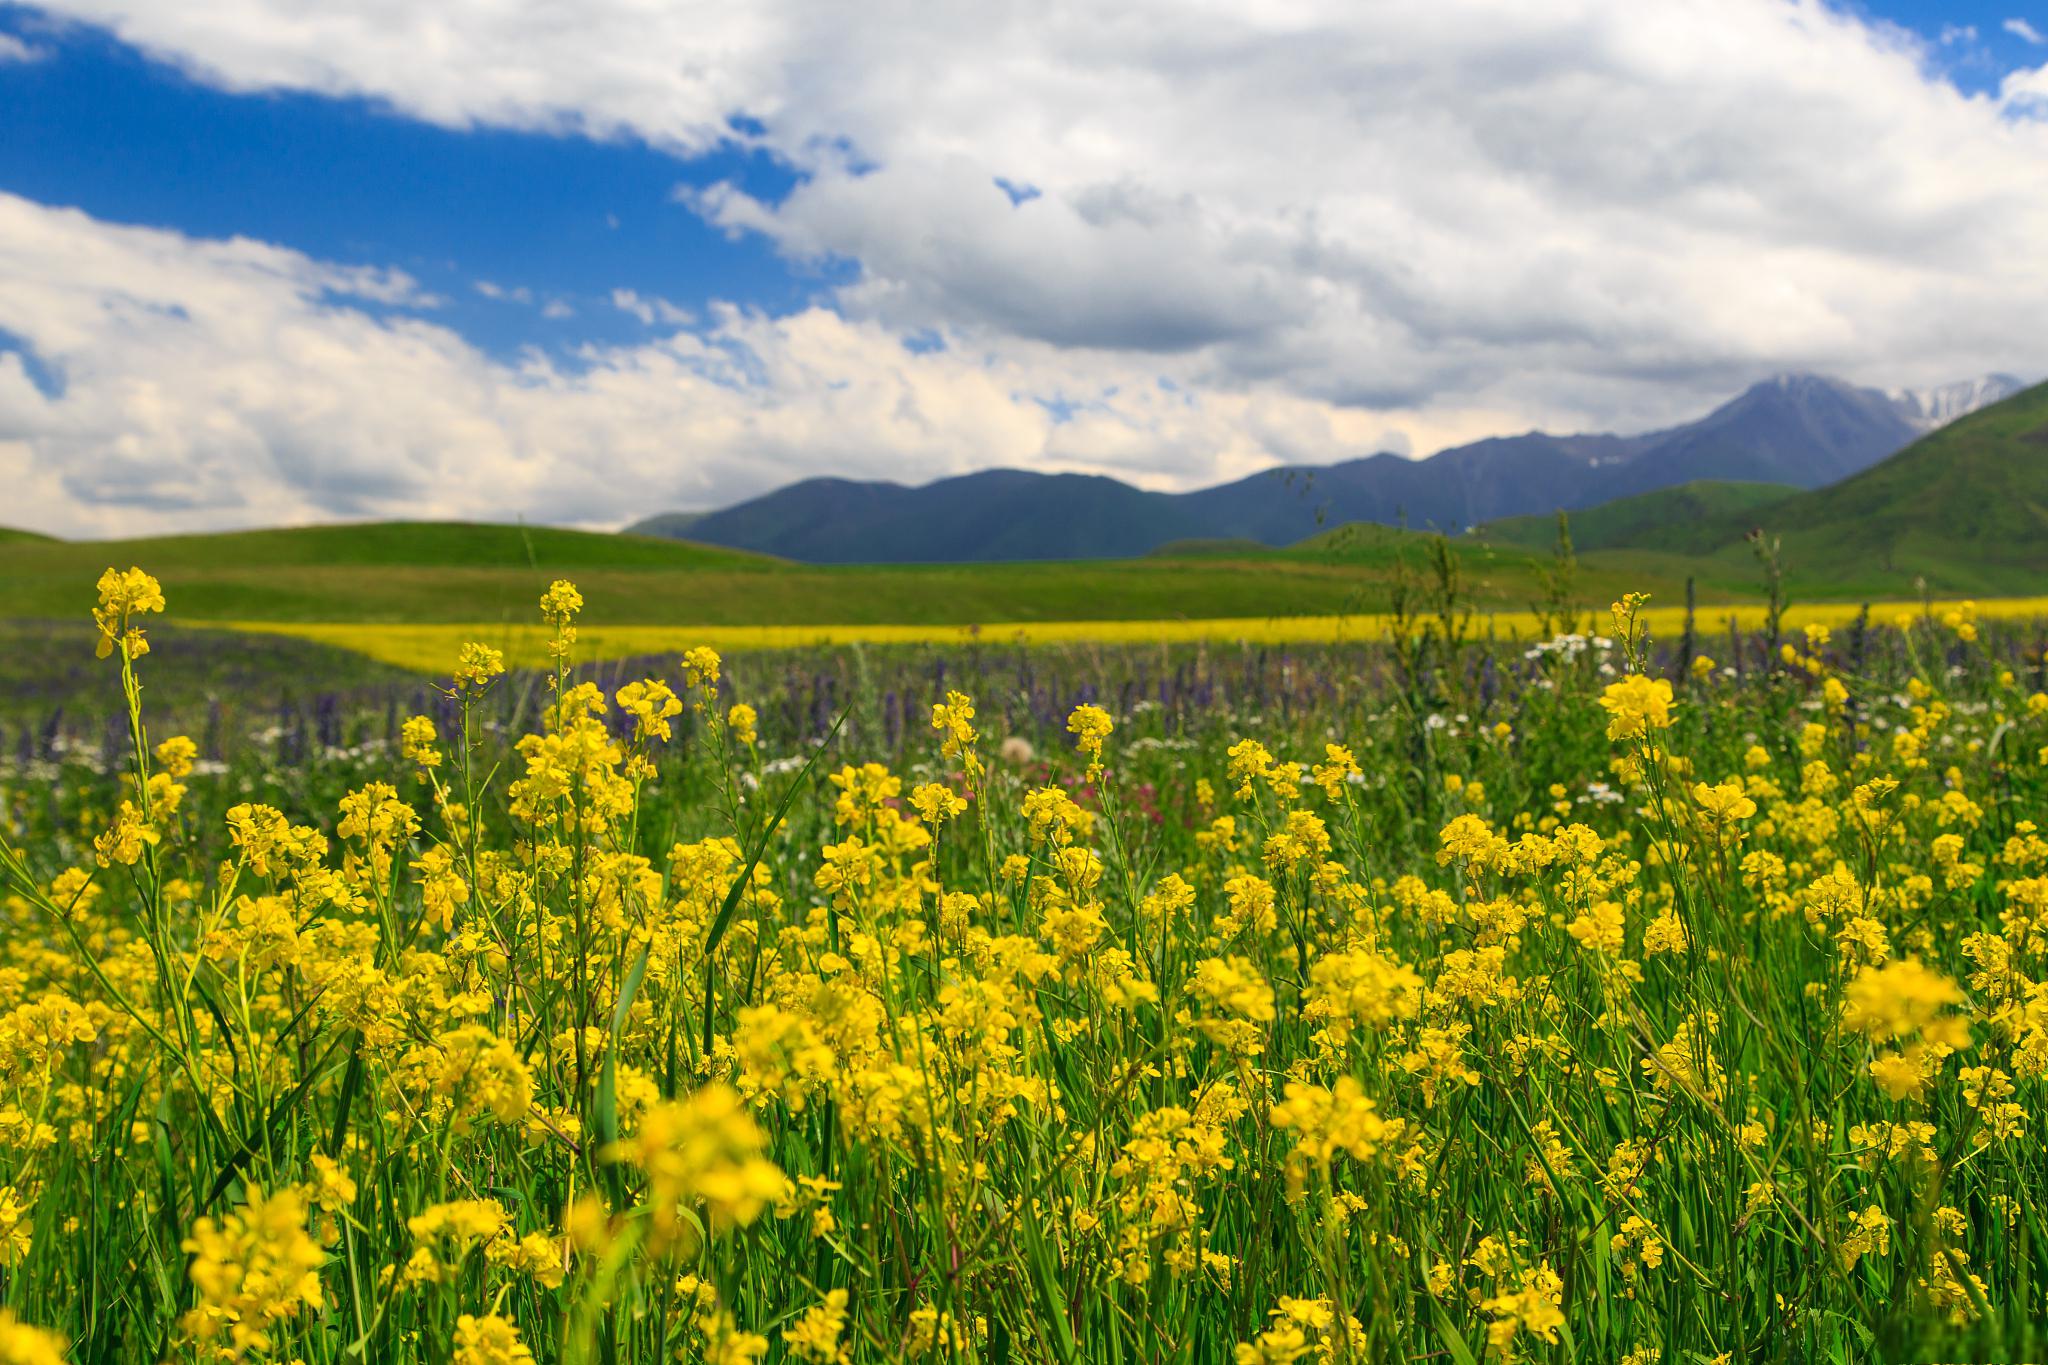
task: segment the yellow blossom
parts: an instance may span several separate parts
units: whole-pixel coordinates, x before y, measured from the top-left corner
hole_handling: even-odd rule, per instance
[[[454,1334],[454,1351],[452,1365],[528,1365],[535,1358],[524,1343],[514,1323],[508,1319],[493,1313],[479,1317],[465,1313],[457,1318]]]
[[[656,1245],[672,1243],[685,1227],[684,1210],[700,1204],[709,1215],[713,1230],[752,1223],[785,1187],[782,1172],[762,1155],[766,1138],[730,1087],[716,1083],[700,1088],[684,1100],[660,1102],[645,1113],[636,1132],[607,1149],[610,1160],[631,1162],[645,1174]]]
[[[1103,743],[1114,727],[1112,718],[1105,710],[1092,704],[1081,704],[1074,709],[1067,722],[1067,730],[1076,736],[1077,749],[1087,760],[1085,780],[1092,782],[1101,776],[1103,770],[1102,757]]]
[[[1672,690],[1668,681],[1661,679],[1652,680],[1640,674],[1632,674],[1606,687],[1600,700],[1610,717],[1606,733],[1609,740],[1646,740],[1653,731],[1669,727],[1671,723]]]
[[[217,1343],[232,1358],[270,1352],[275,1331],[307,1310],[318,1310],[323,1302],[319,1273],[327,1257],[307,1230],[308,1209],[298,1191],[285,1188],[269,1195],[251,1186],[241,1205],[218,1219],[200,1218],[181,1247],[191,1258],[189,1273],[198,1303],[183,1318],[184,1329],[200,1342]]]

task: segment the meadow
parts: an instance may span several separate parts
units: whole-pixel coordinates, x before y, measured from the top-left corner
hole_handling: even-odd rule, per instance
[[[595,618],[612,625],[684,625],[958,623],[1126,615],[1146,618],[1334,613],[1374,600],[1386,556],[1379,553],[1274,556],[1262,583],[1247,577],[1242,561],[1203,555],[1108,562],[1068,561],[996,565],[815,566],[669,540],[515,526],[387,523],[176,537],[100,544],[24,538],[0,543],[0,617],[76,619],[82,590],[107,562],[151,564],[190,620],[370,623],[530,624],[533,597],[555,577],[574,576]],[[1537,556],[1517,549],[1502,555],[1518,585]]]
[[[374,678],[358,704],[241,744],[171,730],[179,600],[137,569],[102,577],[93,622],[65,639],[95,669],[118,731],[91,745],[11,746],[1,782],[0,1360],[845,1362],[1866,1361],[2039,1359],[2048,1304],[2037,1108],[2048,1063],[2048,840],[2037,827],[2048,748],[2041,623],[1950,608],[1806,628],[1672,636],[1633,599],[1540,641],[1474,638],[1458,615],[1411,617],[1385,641],[1332,646],[932,647],[583,660],[584,599],[564,580],[540,596],[545,665],[513,671],[489,644],[456,645],[432,682]]]

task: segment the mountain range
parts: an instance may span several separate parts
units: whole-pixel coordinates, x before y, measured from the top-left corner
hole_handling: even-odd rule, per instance
[[[917,485],[811,478],[716,512],[653,516],[629,530],[820,563],[902,563],[1128,557],[1189,540],[1247,540],[1275,546],[1295,543],[1327,527],[1361,521],[1457,532],[1498,519],[1582,508],[1704,480],[1818,489],[1866,470],[1928,432],[2020,391],[2020,381],[2000,374],[1925,390],[1884,392],[1817,375],[1786,374],[1759,383],[1696,421],[1639,435],[1530,433],[1486,439],[1415,460],[1384,452],[1326,466],[1285,466],[1224,485],[1178,494],[1151,492],[1102,476],[992,470]]]
[[[2009,596],[2036,593],[2048,572],[2048,383],[2043,383],[1944,423],[1880,463],[1820,489],[1805,491],[1769,484],[1702,481],[1619,499],[1571,514],[1573,540],[1582,551],[1648,551],[1685,560],[1689,567],[1732,588],[1755,574],[1749,531],[1759,528],[1780,542],[1795,593],[1909,599],[1922,593]],[[1478,540],[1540,553],[1555,541],[1554,517],[1533,515],[1496,520],[1478,528]]]

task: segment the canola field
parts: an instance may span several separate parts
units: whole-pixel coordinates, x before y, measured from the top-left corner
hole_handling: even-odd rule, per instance
[[[1693,1363],[2038,1360],[2048,1353],[2048,1164],[2038,1131],[2048,1053],[2048,706],[2040,627],[1959,604],[1843,623],[1792,619],[1778,640],[1686,641],[1630,596],[1600,626],[1494,650],[1446,617],[1389,640],[1369,683],[1187,709],[1090,694],[1027,736],[1029,706],[936,686],[880,762],[871,717],[829,718],[746,692],[708,637],[604,688],[580,666],[601,631],[568,581],[541,597],[536,724],[505,726],[506,643],[394,632],[391,659],[436,649],[437,703],[336,767],[225,761],[155,720],[149,629],[173,603],[141,568],[102,577],[95,629],[127,738],[110,765],[0,768],[0,1362],[768,1362]]]
[[[866,623],[674,626],[594,626],[582,632],[581,651],[585,658],[628,658],[702,645],[722,650],[796,649],[856,645],[1028,646],[1090,644],[1121,646],[1216,644],[1288,645],[1381,642],[1400,627],[1398,619],[1383,611],[1341,615],[1009,622],[971,625]],[[499,650],[514,667],[543,665],[552,634],[541,625],[320,622],[238,620],[198,624],[241,633],[286,636],[347,649],[384,663],[429,674],[440,671],[463,643],[484,642]],[[1784,625],[1843,627],[1867,612],[1872,620],[1892,623],[1965,611],[1973,619],[2032,620],[2048,614],[2048,598],[2001,598],[1978,602],[1799,603],[1784,611]],[[1475,611],[1468,626],[1473,635],[1511,641],[1547,637],[1551,618],[1536,611]],[[1768,609],[1758,603],[1703,607],[1696,617],[1705,630],[1755,629],[1768,618]],[[1678,634],[1684,619],[1683,608],[1657,607],[1641,612],[1643,627],[1664,636]]]

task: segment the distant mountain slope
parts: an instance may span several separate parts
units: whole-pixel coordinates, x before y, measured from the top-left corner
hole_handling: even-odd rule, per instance
[[[1668,433],[1601,482],[1609,497],[1632,495],[1702,479],[1782,483],[1808,489],[1830,483],[1871,465],[1913,440],[1923,429],[1903,415],[1896,403],[1881,392],[1815,376],[1789,375],[1760,383],[1700,421]]]
[[[653,518],[632,529],[814,562],[942,562],[1120,557],[1144,554],[1173,541],[1244,539],[1275,546],[1292,544],[1331,526],[1360,521],[1457,531],[1498,519],[1580,508],[1702,480],[1773,483],[1812,489],[1865,468],[1913,440],[1935,418],[2002,392],[2009,381],[1999,376],[1912,394],[1890,395],[1815,376],[1789,375],[1759,383],[1698,421],[1638,436],[1526,434],[1480,440],[1416,461],[1384,453],[1325,466],[1290,466],[1187,494],[1151,493],[1105,477],[992,470],[918,486],[833,479],[805,480],[719,512]]]
[[[1877,465],[1821,490],[1777,494],[1756,485],[1688,485],[1573,513],[1574,539],[1584,549],[1647,550],[1710,556],[1725,566],[1747,566],[1751,552],[1744,539],[1754,527],[1779,537],[1794,588],[1840,595],[1915,597],[1920,579],[1935,593],[2037,593],[2048,577],[2048,384],[2032,387],[1932,432]],[[1515,518],[1481,528],[1486,540],[1531,546],[1549,529],[1548,518]]]
[[[1936,430],[1876,466],[1832,486],[1786,499],[1756,518],[1766,531],[1781,535],[1789,570],[1833,583],[1868,583],[1871,591],[1913,594],[1915,580],[1923,577],[1934,592],[2040,592],[2048,570],[2048,385],[2042,383]],[[1723,519],[1718,528],[1729,555],[1739,554],[1744,518]]]
[[[805,480],[693,522],[692,539],[824,563],[869,562],[938,562],[1123,557],[1141,555],[1168,541],[1208,535],[1208,530],[1175,495],[1149,493],[1106,477],[996,469],[919,486],[825,478]]]
[[[1623,498],[1568,513],[1574,547],[1581,552],[1612,548],[1684,548],[1673,541],[1685,539],[1687,528],[1768,514],[1764,510],[1800,492],[1785,484],[1701,480]],[[1556,542],[1555,513],[1499,519],[1476,528],[1476,535],[1489,542],[1538,550],[1550,549]]]
[[[1274,545],[1291,544],[1329,525],[1365,521],[1458,531],[1478,521],[1560,500],[1556,505],[1574,506],[1596,497],[1602,471],[1635,455],[1644,439],[1607,436],[1557,436],[1534,432],[1512,437],[1489,438],[1417,461],[1385,453],[1325,467],[1286,467],[1180,497],[1212,533],[1246,537]]]
[[[673,539],[689,539],[693,528],[706,515],[701,512],[669,512],[643,519],[623,528],[622,534],[649,536]]]

